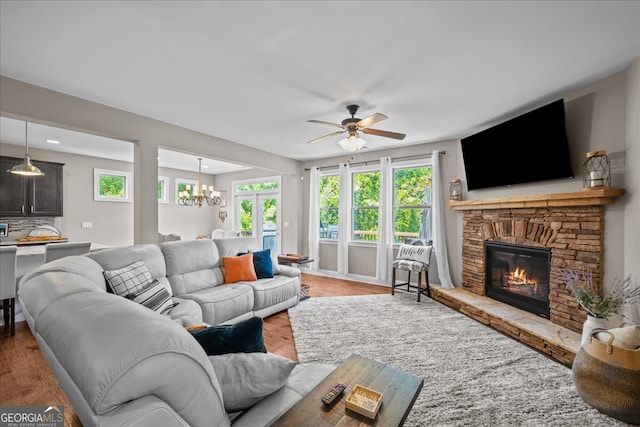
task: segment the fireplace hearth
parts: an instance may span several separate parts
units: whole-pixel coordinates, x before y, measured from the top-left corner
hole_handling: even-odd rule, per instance
[[[543,248],[486,241],[485,246],[485,295],[489,297],[546,318],[550,318],[549,301],[551,251],[547,248]]]

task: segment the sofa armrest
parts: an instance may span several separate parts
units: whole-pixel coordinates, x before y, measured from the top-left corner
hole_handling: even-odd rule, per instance
[[[316,363],[298,365],[291,374],[286,384],[280,389],[257,404],[240,416],[234,419],[233,427],[245,427],[268,426],[276,424],[277,419],[281,417],[284,413],[298,402],[304,396],[334,371],[336,367],[332,365]]]
[[[301,271],[297,268],[290,266],[283,265],[279,265],[279,273],[276,273],[289,277],[297,277],[301,275]]]
[[[187,427],[190,425],[164,401],[155,396],[148,395],[141,398],[130,401],[103,415],[96,416],[96,424],[128,426],[151,426],[149,425],[172,427]]]
[[[186,327],[204,324],[202,311],[199,304],[194,301],[173,296],[172,300],[175,305],[173,309],[169,312],[167,316],[182,326]]]

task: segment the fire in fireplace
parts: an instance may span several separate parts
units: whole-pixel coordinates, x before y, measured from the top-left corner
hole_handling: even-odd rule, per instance
[[[499,243],[487,241],[485,245],[485,292],[487,296],[544,317],[549,319],[549,299],[550,265],[551,251],[547,248],[541,248]]]

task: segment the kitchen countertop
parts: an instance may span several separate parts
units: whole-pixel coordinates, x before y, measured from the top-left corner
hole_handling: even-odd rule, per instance
[[[8,240],[0,241],[0,246],[13,246],[13,245],[17,246],[38,245],[42,245],[50,243],[61,243],[68,242],[68,239],[63,239],[42,240],[34,241],[24,241],[26,242],[15,240]]]
[[[45,249],[45,245],[28,245],[24,246],[18,246],[17,251],[17,256],[41,255],[44,256]],[[90,251],[95,251],[103,249],[110,248],[111,246],[98,243],[92,243],[91,246]]]

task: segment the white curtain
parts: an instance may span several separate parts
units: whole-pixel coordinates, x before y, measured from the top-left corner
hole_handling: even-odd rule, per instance
[[[379,281],[390,282],[391,278],[391,265],[393,261],[394,228],[393,213],[393,183],[394,179],[393,174],[392,162],[390,157],[384,157],[380,159],[380,189],[379,208],[378,231],[377,254],[376,276]]]
[[[308,251],[309,258],[315,260],[314,262],[307,264],[310,269],[316,271],[319,269],[319,244],[320,222],[319,202],[320,192],[319,171],[318,167],[315,166],[310,169],[310,181],[309,218],[309,228],[308,242],[309,246]]]
[[[435,149],[432,153],[432,200],[433,222],[432,226],[433,238],[433,242],[440,281],[442,288],[454,288],[450,274],[447,254],[446,237],[444,217],[444,194],[442,186],[439,151]]]
[[[351,228],[351,200],[350,202],[351,189],[350,164],[340,164],[340,206],[338,238],[337,273],[341,275],[347,275],[349,270],[348,261],[348,248],[349,236]]]

